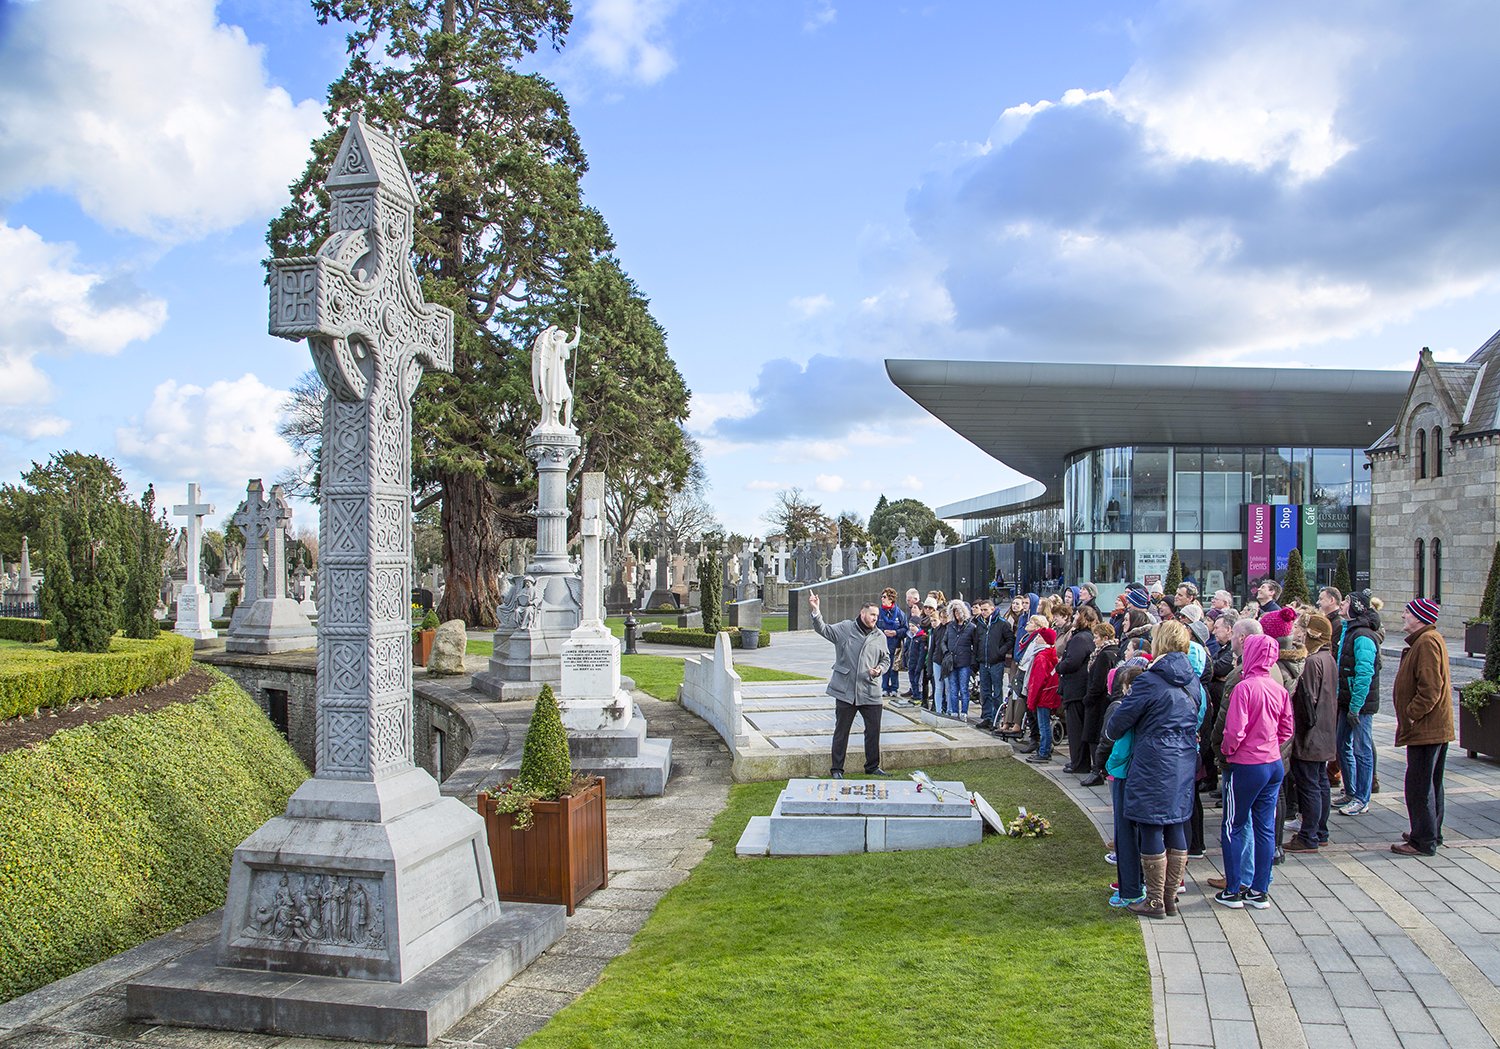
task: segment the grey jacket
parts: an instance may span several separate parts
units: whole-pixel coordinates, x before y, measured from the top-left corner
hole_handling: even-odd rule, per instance
[[[812,616],[812,628],[836,646],[832,674],[826,690],[839,702],[861,705],[880,705],[879,673],[883,673],[890,664],[890,656],[884,635],[880,629],[871,629],[867,634],[855,618],[828,625],[818,613]],[[879,672],[872,677],[871,670]]]

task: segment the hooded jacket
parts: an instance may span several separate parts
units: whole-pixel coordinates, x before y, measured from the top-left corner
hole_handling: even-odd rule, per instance
[[[976,660],[979,664],[988,665],[1004,664],[1013,658],[1013,650],[1015,646],[1014,629],[1009,621],[998,612],[993,612],[987,620],[976,617],[974,621],[977,630],[976,641]]]
[[[1197,729],[1200,706],[1197,678],[1185,653],[1173,652],[1162,655],[1132,682],[1130,689],[1106,723],[1105,732],[1115,741],[1132,732],[1131,754],[1124,793],[1125,815],[1134,822],[1155,825],[1172,825],[1190,819],[1198,756]]]
[[[1318,647],[1309,653],[1292,694],[1295,731],[1291,755],[1294,760],[1325,762],[1335,757],[1338,716],[1338,667],[1328,647]]]
[[[1380,653],[1381,627],[1378,613],[1366,606],[1356,613],[1351,601],[1351,615],[1344,625],[1338,657],[1339,669],[1339,710],[1361,715],[1377,713],[1379,709],[1381,659]]]
[[[1293,737],[1295,725],[1290,697],[1285,688],[1271,676],[1271,670],[1277,661],[1279,646],[1275,639],[1262,635],[1250,635],[1244,640],[1242,677],[1230,695],[1221,750],[1230,765],[1256,765],[1282,761],[1282,746]]]
[[[1059,680],[1056,670],[1058,658],[1054,646],[1056,633],[1048,627],[1037,631],[1038,646],[1034,645],[1035,651],[1026,680],[1028,710],[1052,710],[1060,707]]]
[[[945,658],[951,656],[954,670],[974,666],[977,630],[976,626],[977,620],[971,618],[960,621],[955,618],[949,623],[946,633],[946,649]]]
[[[1012,621],[1014,634],[1014,649],[1013,658],[1019,663],[1033,636],[1025,631],[1025,625],[1036,612],[1039,605],[1039,596],[1033,592],[1025,595],[1029,605],[1028,611]]]

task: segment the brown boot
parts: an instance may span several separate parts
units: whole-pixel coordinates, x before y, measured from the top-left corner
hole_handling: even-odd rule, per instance
[[[1164,891],[1166,879],[1167,855],[1163,854],[1142,856],[1143,882],[1145,897],[1141,902],[1128,904],[1127,909],[1134,914],[1159,919],[1165,917],[1164,900]]]
[[[1164,913],[1170,916],[1178,914],[1177,896],[1188,861],[1188,853],[1184,850],[1168,850],[1166,854],[1166,863],[1163,901]]]

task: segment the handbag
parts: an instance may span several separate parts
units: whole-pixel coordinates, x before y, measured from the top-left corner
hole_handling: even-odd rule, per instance
[[[905,670],[905,657],[906,643],[901,643],[896,646],[891,658],[891,668],[892,672],[900,672]]]

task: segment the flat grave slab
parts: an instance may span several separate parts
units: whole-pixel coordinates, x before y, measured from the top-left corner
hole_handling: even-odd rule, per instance
[[[786,815],[845,815],[968,818],[973,808],[963,784],[956,781],[938,782],[941,796],[910,781],[894,780],[874,780],[792,779],[781,793],[779,810]]]
[[[935,791],[904,780],[822,779],[792,779],[780,795],[769,817],[753,817],[736,847],[737,856],[780,856],[848,854],[966,846],[981,841],[986,824],[961,781],[939,781]]]

